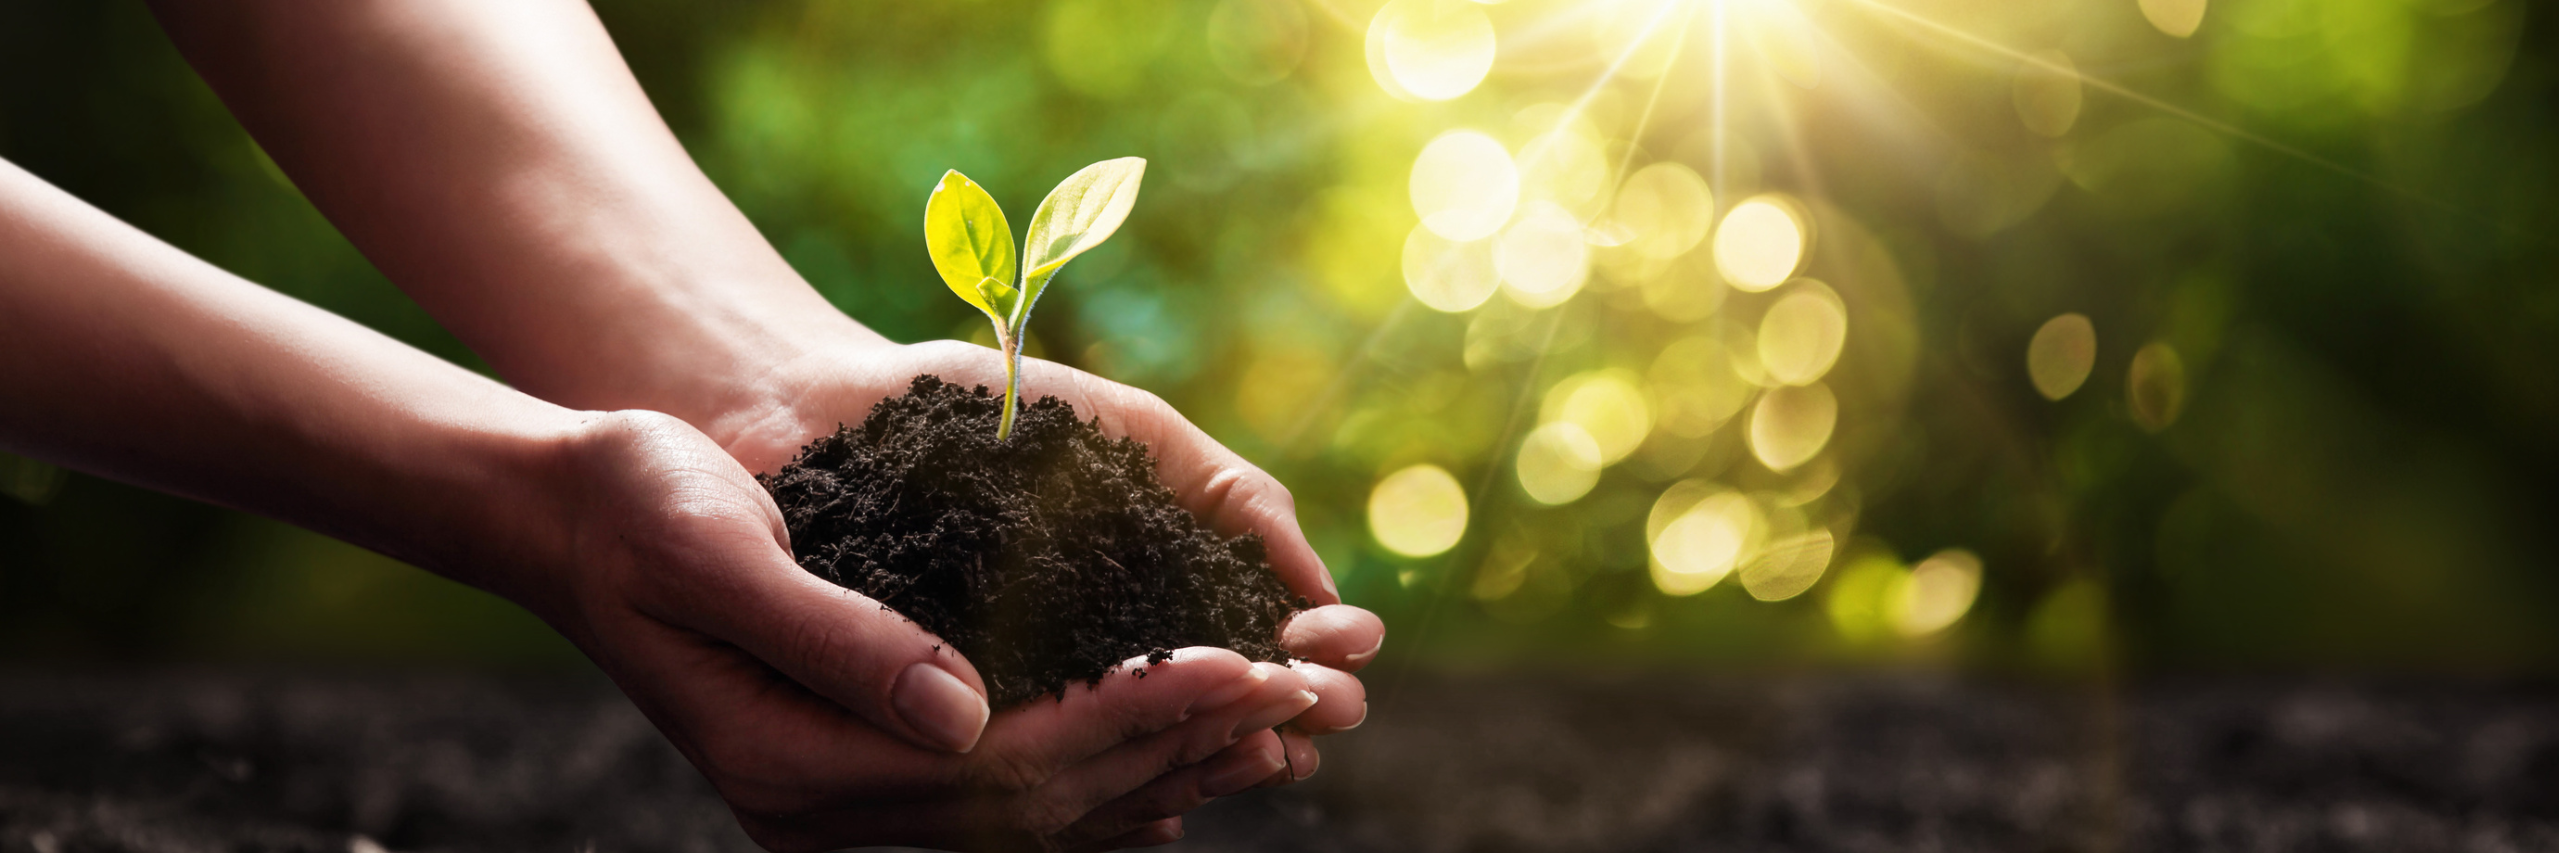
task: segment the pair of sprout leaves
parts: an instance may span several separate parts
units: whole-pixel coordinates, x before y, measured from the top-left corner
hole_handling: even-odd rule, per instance
[[[930,195],[925,216],[926,241],[937,271],[954,293],[986,314],[994,326],[1004,360],[1006,388],[998,441],[1008,438],[1018,407],[1020,353],[1023,331],[1035,302],[1064,264],[1108,239],[1126,219],[1138,194],[1145,165],[1143,158],[1127,157],[1091,164],[1058,184],[1039,205],[1024,240],[1026,251],[1018,260],[1009,225],[999,205],[980,186],[955,170],[947,171]]]

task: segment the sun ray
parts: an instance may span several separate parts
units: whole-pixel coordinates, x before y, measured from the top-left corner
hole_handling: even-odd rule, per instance
[[[1519,159],[1524,164],[1544,155],[1558,137],[1581,117],[1591,103],[1617,76],[1631,59],[1659,30],[1664,18],[1674,9],[1685,5],[1679,2],[1664,2],[1645,23],[1642,29],[1627,44],[1601,73],[1558,117],[1549,133],[1540,136],[1523,149]]]
[[[1521,423],[1537,396],[1538,382],[1562,325],[1564,307],[1548,309],[1548,323],[1535,356],[1530,362],[1521,380],[1495,448],[1509,448],[1520,433]],[[1446,580],[1457,572],[1460,556],[1470,553],[1462,546],[1451,548],[1432,577],[1424,581],[1424,610],[1409,642],[1418,646],[1429,633],[1449,593]],[[1467,505],[1476,512],[1476,518],[1491,521],[1485,498],[1506,468],[1497,458],[1488,463],[1468,494]],[[1376,705],[1381,712],[1392,707],[1415,665],[1409,660],[1396,670]],[[1492,525],[1484,524],[1480,529],[1489,529]]]
[[[2074,76],[2085,85],[2166,114],[2202,128],[2329,171],[2395,195],[2490,224],[2493,220],[2300,148],[2096,76],[2059,65],[1917,13],[1876,0],[1848,0],[1854,5],[1904,21],[1953,41],[2047,71]]]
[[[1675,3],[1682,11],[1680,21],[1675,27],[1669,52],[1672,58],[1656,76],[1643,108],[1627,138],[1626,149],[1621,155],[1609,181],[1610,193],[1622,182],[1641,138],[1648,129],[1667,83],[1671,78],[1681,54],[1685,49],[1688,32],[1693,22],[1693,6],[1686,3]]]
[[[1717,1],[1711,5],[1712,59],[1710,84],[1711,168],[1713,174],[1709,184],[1721,195],[1729,186],[1729,174],[1727,166],[1726,145],[1729,132],[1727,111],[1729,32],[1726,5]]]
[[[1358,369],[1367,363],[1386,339],[1412,312],[1418,301],[1408,293],[1340,367],[1324,392],[1311,402],[1278,443],[1280,457],[1285,459],[1296,455],[1299,441],[1319,417],[1327,411],[1345,395],[1360,376]]]
[[[1760,81],[1771,110],[1775,112],[1778,120],[1772,123],[1783,140],[1789,165],[1800,184],[1800,188],[1808,194],[1817,197],[1823,195],[1825,188],[1803,135],[1792,104],[1781,88],[1782,82],[1775,73],[1766,73],[1764,68]]]

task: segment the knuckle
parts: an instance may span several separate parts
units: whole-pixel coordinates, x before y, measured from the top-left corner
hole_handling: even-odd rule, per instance
[[[1030,792],[1045,783],[1052,776],[1050,768],[1040,761],[1015,755],[998,753],[990,754],[971,762],[968,774],[970,786],[978,789],[1008,794],[1020,794]]]
[[[1019,828],[1037,840],[1043,849],[1059,849],[1061,845],[1060,836],[1074,826],[1085,815],[1085,810],[1075,805],[1047,797],[1030,798],[1022,805],[1017,815]]]
[[[1207,804],[1210,800],[1200,792],[1197,784],[1162,786],[1163,790],[1147,797],[1142,806],[1146,813],[1138,815],[1138,822],[1148,822],[1186,814]]]
[[[1156,771],[1158,776],[1207,761],[1231,746],[1226,732],[1214,727],[1199,727],[1197,731],[1177,740],[1172,747],[1161,755]]]
[[[844,627],[833,620],[820,618],[803,620],[790,629],[780,654],[784,656],[784,660],[775,662],[790,668],[792,672],[806,673],[826,662],[839,658],[830,651],[844,647]]]

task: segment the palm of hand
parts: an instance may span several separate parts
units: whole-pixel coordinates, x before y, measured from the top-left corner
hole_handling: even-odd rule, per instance
[[[581,567],[550,617],[592,656],[718,787],[753,837],[773,849],[820,849],[856,844],[902,843],[957,848],[1114,846],[1159,842],[1178,835],[1178,815],[1214,796],[1311,774],[1317,757],[1307,736],[1348,728],[1365,716],[1364,692],[1348,672],[1368,662],[1383,635],[1374,615],[1338,604],[1276,483],[1206,438],[1152,396],[1051,365],[1033,365],[1030,382],[1156,448],[1168,483],[1221,532],[1261,531],[1291,588],[1325,605],[1290,622],[1283,642],[1309,659],[1287,668],[1249,663],[1225,650],[1187,649],[1140,680],[1118,672],[1101,684],[992,715],[974,749],[964,755],[924,748],[894,702],[902,672],[928,659],[983,693],[972,670],[918,626],[797,569],[778,513],[748,470],[776,470],[807,439],[858,417],[920,372],[971,384],[1000,369],[982,348],[949,344],[850,351],[802,366],[830,378],[777,386],[791,403],[742,418],[720,443],[666,416],[617,412],[595,425],[569,481],[587,484],[569,565]],[[1268,729],[1291,720],[1285,737]]]

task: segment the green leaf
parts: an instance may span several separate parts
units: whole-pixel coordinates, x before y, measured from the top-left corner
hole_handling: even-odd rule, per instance
[[[1068,261],[1107,240],[1122,225],[1137,198],[1146,160],[1129,156],[1092,164],[1061,182],[1041,203],[1030,225],[1026,245],[1023,297],[1016,311],[1008,316],[1017,329],[1026,320],[1029,309],[1037,300],[1049,279]]]
[[[990,277],[981,280],[973,287],[984,300],[986,304],[1008,309],[1013,299],[1019,292],[1016,288],[1001,280]]]
[[[1014,280],[1016,269],[1015,247],[1001,207],[978,185],[954,169],[946,173],[930,194],[925,217],[925,237],[936,269],[953,292],[982,311],[1001,326],[1016,310],[1009,297],[1015,290],[1006,283]],[[1009,298],[998,300],[981,284],[992,278]]]

